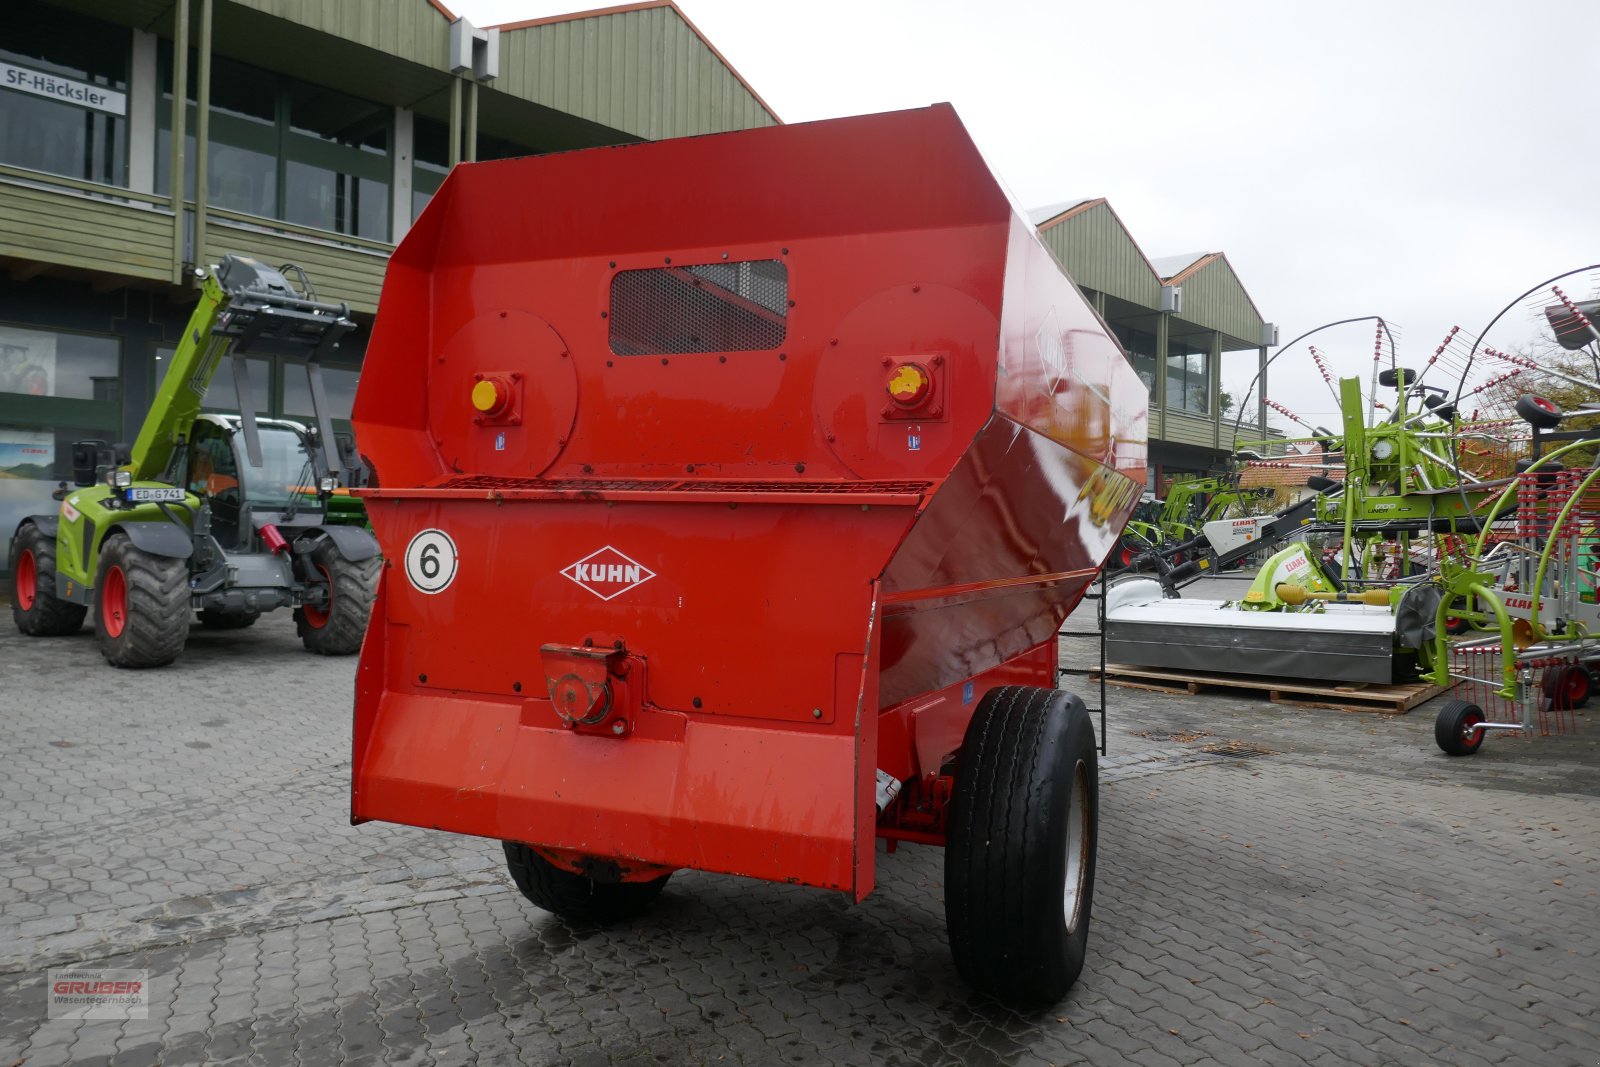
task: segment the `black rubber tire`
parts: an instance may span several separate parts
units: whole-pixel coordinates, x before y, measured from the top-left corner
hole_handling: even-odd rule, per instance
[[[121,668],[141,669],[166,665],[176,659],[184,649],[188,637],[191,606],[188,563],[183,559],[156,556],[138,549],[124,533],[112,533],[102,544],[96,580],[96,632],[102,654],[109,664]],[[119,635],[109,634],[99,601],[106,587],[106,578],[112,567],[121,567],[126,585],[126,617]]]
[[[60,636],[78,633],[88,612],[86,607],[56,597],[56,547],[54,538],[47,535],[33,522],[22,522],[10,542],[8,561],[11,577],[10,595],[13,618],[20,633],[31,636]],[[17,584],[20,560],[24,552],[31,553],[35,578],[35,594],[30,608],[23,610]]]
[[[235,614],[208,609],[198,611],[198,621],[202,629],[217,631],[239,630],[253,625],[260,617],[260,612],[251,612]]]
[[[1559,425],[1563,416],[1559,405],[1545,397],[1528,394],[1523,394],[1515,401],[1515,410],[1517,415],[1531,426],[1540,429],[1553,429]]]
[[[1469,756],[1479,750],[1488,731],[1473,730],[1470,741],[1467,736],[1468,726],[1485,721],[1485,716],[1478,706],[1462,700],[1450,700],[1443,706],[1436,719],[1435,731],[1436,743],[1449,756]]]
[[[960,753],[949,815],[945,867],[946,915],[951,951],[959,976],[974,988],[1017,1008],[1057,1003],[1079,977],[1085,961],[1094,882],[1098,802],[1097,748],[1090,718],[1080,698],[1058,690],[1007,685],[987,692],[969,723]],[[1069,921],[1066,898],[1069,877],[1076,889]]]
[[[1550,701],[1551,710],[1572,710],[1584,707],[1592,695],[1593,679],[1585,668],[1577,664],[1566,664],[1547,668],[1542,674],[1541,684],[1543,695]]]
[[[1379,373],[1378,378],[1379,385],[1386,388],[1394,388],[1401,384],[1408,386],[1416,380],[1417,376],[1416,372],[1410,368],[1399,367],[1382,369]]]
[[[603,925],[632,918],[643,912],[659,895],[671,877],[670,873],[649,881],[604,883],[563,869],[551,863],[530,846],[515,842],[502,842],[509,872],[521,893],[537,907],[572,921]]]
[[[295,609],[294,616],[300,638],[308,651],[321,655],[350,655],[360,651],[375,595],[382,564],[380,556],[356,562],[345,559],[331,539],[324,538],[312,552],[309,557],[315,569],[327,575],[332,587],[332,598],[321,624],[304,607]]]

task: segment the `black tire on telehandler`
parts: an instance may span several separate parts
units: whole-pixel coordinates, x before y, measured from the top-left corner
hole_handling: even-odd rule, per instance
[[[86,606],[61,599],[56,594],[56,547],[54,538],[46,534],[33,522],[22,522],[12,539],[8,558],[11,577],[11,601],[13,618],[20,632],[32,636],[59,636],[77,633],[81,629],[87,610]]]
[[[306,604],[296,609],[294,615],[299,635],[306,650],[319,655],[350,655],[360,651],[374,599],[382,562],[379,556],[356,562],[346,559],[331,540],[324,539],[312,552],[310,558],[313,568],[329,586],[329,601],[322,607]]]
[[[137,669],[162,666],[175,660],[186,645],[191,614],[188,561],[153,555],[138,548],[121,532],[109,535],[102,544],[96,582],[96,632],[102,654],[112,666]]]
[[[949,815],[945,867],[946,913],[952,955],[961,978],[978,990],[1018,1008],[1048,1005],[1058,1001],[1079,977],[1085,961],[1094,880],[1097,828],[1097,748],[1092,724],[1080,698],[1058,690],[1006,685],[987,693],[971,718],[960,753]]]

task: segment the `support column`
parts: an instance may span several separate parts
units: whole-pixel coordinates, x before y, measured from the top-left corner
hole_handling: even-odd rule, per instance
[[[449,153],[447,163],[452,168],[461,161],[462,127],[462,111],[463,81],[458,77],[452,77],[450,86]]]
[[[1165,439],[1165,423],[1167,388],[1167,355],[1169,339],[1169,316],[1162,312],[1157,318],[1155,334],[1156,362],[1156,377],[1155,396],[1152,401],[1152,416],[1150,420],[1150,435],[1155,438]]]
[[[1262,440],[1267,440],[1267,374],[1268,350],[1266,346],[1261,346],[1258,350],[1258,370],[1259,378],[1257,390],[1258,421]]]
[[[174,51],[172,92],[170,179],[169,194],[173,217],[171,280],[180,286],[184,280],[183,266],[184,262],[185,210],[184,200],[186,135],[189,20],[189,0],[175,0],[174,17]]]
[[[466,100],[465,141],[465,159],[470,162],[477,162],[478,94],[479,87],[476,81],[467,81],[465,85]]]
[[[155,194],[157,130],[156,125],[156,106],[159,96],[157,61],[157,37],[152,33],[133,29],[128,101],[128,186],[131,191]]]
[[[394,144],[391,181],[392,197],[390,241],[397,243],[404,237],[412,222],[414,137],[414,113],[410,108],[396,107],[394,111]]]
[[[199,35],[197,47],[197,103],[196,126],[196,186],[195,197],[193,265],[201,270],[208,266],[206,252],[206,225],[208,178],[208,153],[213,0],[200,0]]]
[[[1227,449],[1230,454],[1237,447],[1230,435],[1228,442],[1224,444],[1221,425],[1222,419],[1220,400],[1221,386],[1220,362],[1222,352],[1219,331],[1211,331],[1208,358],[1208,406],[1213,422],[1214,447]]]

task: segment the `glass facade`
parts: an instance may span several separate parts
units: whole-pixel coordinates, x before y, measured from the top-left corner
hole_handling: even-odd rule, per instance
[[[96,401],[112,404],[120,403],[120,343],[118,338],[0,324],[0,394],[12,393],[30,397],[49,397]]]
[[[130,31],[24,0],[14,0],[5,7],[5,32],[0,37],[0,60],[6,74],[0,78],[0,163],[103,184],[127,186],[127,130],[126,105],[131,43]]]
[[[1157,371],[1156,338],[1154,334],[1117,324],[1112,324],[1111,329],[1128,354],[1131,364],[1146,388],[1150,399],[1155,397]]]
[[[283,359],[280,363],[282,390],[281,412],[285,417],[311,421],[314,415],[305,364]],[[331,418],[336,422],[349,422],[359,375],[357,370],[340,368],[324,365],[322,369],[323,387]]]
[[[314,417],[305,362],[284,357],[253,354],[246,359],[253,402],[259,416],[283,417],[310,422]],[[331,418],[343,428],[348,426],[360,370],[351,366],[326,364],[322,368],[323,384]],[[203,410],[221,413],[238,413],[238,404],[231,359],[219,366],[203,401]],[[175,348],[163,345],[156,348],[154,380],[157,387],[164,381]]]
[[[449,145],[449,129],[447,124],[418,115],[414,117],[413,138],[412,220],[419,216],[448,173]]]
[[[390,199],[393,111],[388,107],[214,55],[207,169],[207,198],[214,207],[383,242],[390,237]],[[170,187],[171,47],[163,41],[161,55],[162,105],[157,109],[156,188]],[[194,196],[195,59],[191,58],[185,196]]]
[[[1209,413],[1209,348],[1200,348],[1194,340],[1173,339],[1168,342],[1166,396],[1165,405],[1168,409],[1204,415]]]

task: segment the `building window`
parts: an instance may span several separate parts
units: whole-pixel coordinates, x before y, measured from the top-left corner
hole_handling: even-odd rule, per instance
[[[449,170],[449,128],[447,124],[418,115],[414,117],[413,138],[412,215],[414,221],[441,185]]]
[[[14,2],[7,6],[4,34],[0,44],[0,163],[93,182],[127,186],[127,83],[131,38],[128,30],[34,3]]]
[[[202,409],[208,412],[239,413],[239,406],[232,359],[229,355],[222,359],[202,397]],[[265,358],[249,357],[246,361],[252,403],[259,416],[271,415],[272,386],[271,361]],[[176,349],[169,345],[160,345],[155,348],[155,389],[160,389],[170,368]]]
[[[207,169],[207,201],[214,207],[374,240],[387,240],[390,232],[390,155],[392,144],[392,108],[214,55]],[[158,109],[157,188],[170,188],[171,46],[164,41],[160,58],[165,103]],[[194,197],[195,59],[191,56],[185,197]]]
[[[377,240],[387,239],[389,232],[389,197],[392,108],[292,79],[284,79],[289,129],[286,145],[284,218],[291,222]]]
[[[55,397],[120,403],[120,342],[118,338],[0,325],[0,392],[36,397]]]
[[[1156,339],[1154,334],[1117,324],[1111,324],[1112,331],[1127,353],[1131,364],[1146,388],[1148,397],[1154,399],[1156,390],[1157,370]]]
[[[54,515],[59,507],[51,495],[61,481],[71,481],[71,444],[80,440],[94,439],[111,442],[116,438],[116,430],[107,425],[96,428],[65,428],[0,424],[0,528],[8,536],[27,515]],[[4,557],[0,557],[0,567],[6,566]]]
[[[280,365],[282,380],[282,411],[285,417],[303,420],[309,423],[315,417],[305,363],[282,361]],[[350,419],[359,374],[357,370],[339,368],[323,365],[322,378],[330,420],[346,422]]]
[[[1209,347],[1201,348],[1196,341],[1187,339],[1171,339],[1168,344],[1167,365],[1166,407],[1170,410],[1184,411],[1202,415],[1209,414]]]

